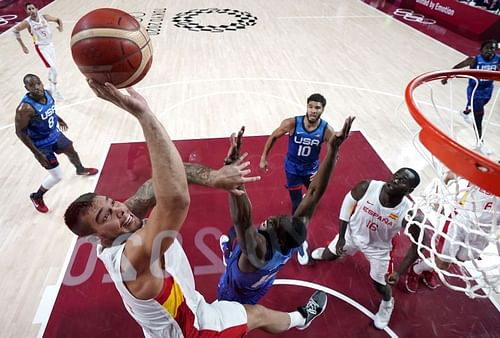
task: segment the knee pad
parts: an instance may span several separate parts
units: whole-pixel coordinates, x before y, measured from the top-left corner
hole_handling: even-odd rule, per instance
[[[62,180],[63,176],[63,172],[61,167],[59,164],[58,166],[52,169],[46,170],[49,172],[49,176],[45,178],[44,183],[43,181],[42,186],[48,190],[58,183],[58,182]]]

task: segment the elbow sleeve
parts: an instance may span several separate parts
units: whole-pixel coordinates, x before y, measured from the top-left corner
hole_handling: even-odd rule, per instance
[[[352,196],[350,191],[345,196],[341,207],[339,219],[343,221],[348,222],[349,222],[351,216],[356,206],[357,202]]]

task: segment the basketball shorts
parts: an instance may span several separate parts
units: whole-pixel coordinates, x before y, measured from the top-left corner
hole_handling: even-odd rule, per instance
[[[299,175],[295,175],[288,172],[286,172],[286,188],[290,190],[296,190],[301,189],[302,185],[303,185],[307,188],[309,187],[310,181],[312,174],[310,175],[305,175],[303,176]]]
[[[468,86],[467,89],[467,105],[466,109],[469,110],[472,108],[473,113],[484,114],[484,106],[488,103],[492,96],[493,86],[484,88],[478,88],[474,94],[474,97],[472,97],[474,87]]]
[[[361,248],[354,243],[348,231],[346,231],[345,238],[345,244],[343,249],[345,250],[344,255],[354,256],[353,255],[360,251],[363,253],[365,257],[368,261],[370,266],[370,276],[373,280],[382,285],[386,285],[385,276],[390,270],[391,264],[390,251],[384,250],[368,250]],[[338,233],[335,238],[330,243],[327,248],[333,253],[340,256],[336,251],[336,247],[339,237]]]
[[[45,169],[53,169],[59,165],[57,158],[55,154],[59,154],[64,152],[73,142],[67,138],[63,133],[60,133],[58,139],[54,143],[39,147],[37,147],[47,158],[49,162],[49,166]]]
[[[52,44],[44,45],[36,45],[35,43],[35,49],[37,52],[42,61],[47,68],[55,67],[56,65],[56,58],[54,45],[51,43]]]
[[[247,321],[247,314],[244,306],[236,302],[222,301],[216,301],[210,304],[204,302],[200,302],[197,309],[196,314],[199,332],[198,337],[208,338],[213,337],[229,338],[236,337],[241,337],[245,336],[248,330]]]

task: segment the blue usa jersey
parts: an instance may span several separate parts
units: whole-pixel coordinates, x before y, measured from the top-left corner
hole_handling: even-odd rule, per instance
[[[288,150],[285,162],[285,170],[289,173],[301,176],[307,176],[312,174],[319,169],[319,156],[324,137],[328,124],[325,120],[320,120],[320,124],[314,131],[306,131],[303,121],[305,116],[295,116],[295,128],[293,133],[289,135],[288,144]]]
[[[475,58],[475,65],[470,68],[474,69],[483,70],[495,71],[499,70],[500,58],[500,54],[496,54],[489,60],[485,60],[482,55],[477,55]],[[494,81],[490,80],[480,80],[478,86],[476,90],[475,97],[480,98],[490,98],[492,94]],[[476,81],[469,79],[468,89],[468,93],[472,93],[472,91],[476,85]]]
[[[276,250],[270,260],[261,268],[254,272],[241,272],[238,266],[238,262],[241,252],[240,244],[236,244],[234,249],[227,261],[227,267],[220,279],[218,287],[217,296],[218,300],[236,301],[242,304],[257,304],[260,299],[264,296],[272,285],[275,279],[277,274],[282,267],[290,258],[295,250],[291,250],[285,255]]]
[[[34,109],[35,115],[31,120],[27,128],[27,134],[36,147],[42,147],[56,142],[59,136],[60,132],[57,127],[58,119],[55,110],[54,100],[50,94],[45,90],[44,92],[46,100],[45,104],[33,100],[27,93],[20,102],[28,104]]]

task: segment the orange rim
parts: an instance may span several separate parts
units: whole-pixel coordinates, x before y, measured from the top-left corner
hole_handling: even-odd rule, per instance
[[[422,114],[415,103],[412,95],[415,89],[424,83],[451,77],[465,78],[471,76],[482,79],[500,81],[500,72],[494,71],[470,70],[452,70],[448,71],[439,71],[429,72],[416,77],[407,86],[405,92],[405,100],[409,111],[414,119],[422,128],[419,134],[419,140],[432,154],[452,171],[476,185],[500,197],[500,165],[476,152],[466,148],[451,138],[439,129]]]

